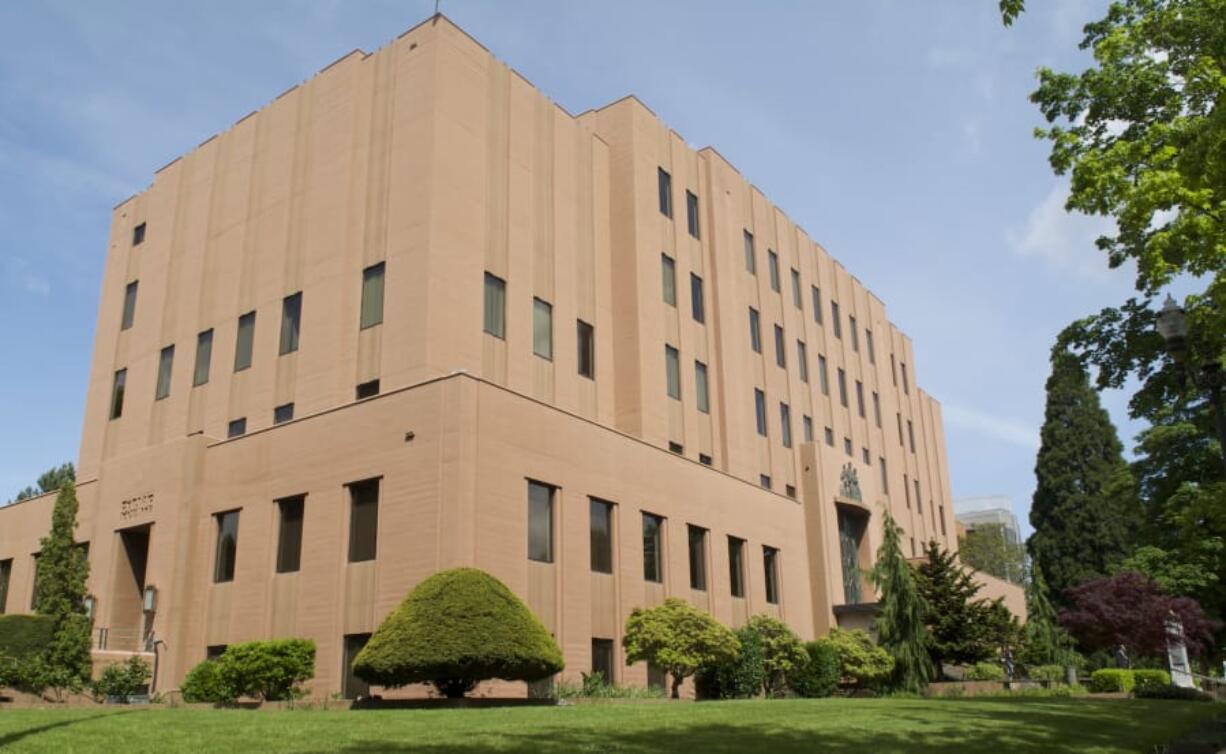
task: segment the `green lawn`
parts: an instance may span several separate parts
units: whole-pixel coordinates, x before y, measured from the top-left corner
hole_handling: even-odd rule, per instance
[[[451,710],[314,711],[261,711],[151,708],[0,711],[0,749],[6,752],[247,752],[425,752],[433,754],[522,751],[543,753],[676,751],[691,754],[750,751],[785,752],[989,752],[993,754],[1121,752],[1152,752],[1154,746],[1182,734],[1224,711],[1218,704],[1155,701],[1023,698],[1021,699],[849,699],[598,705]]]

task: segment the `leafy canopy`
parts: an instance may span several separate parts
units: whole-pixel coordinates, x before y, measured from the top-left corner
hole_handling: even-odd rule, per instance
[[[866,631],[856,629],[852,630],[834,628],[825,639],[833,649],[838,659],[841,676],[859,688],[876,688],[886,682],[895,670],[895,661],[889,652],[875,643]]]
[[[967,531],[965,538],[960,542],[958,555],[962,562],[977,571],[989,574],[1003,580],[1018,584],[1023,583],[1026,569],[1025,550],[1021,542],[1011,541],[1004,526],[1000,524],[976,524],[974,528]]]
[[[1086,650],[1108,650],[1121,643],[1136,655],[1157,656],[1166,652],[1164,622],[1170,612],[1174,612],[1182,621],[1189,653],[1199,655],[1212,645],[1212,627],[1198,604],[1193,600],[1183,597],[1171,597],[1162,593],[1157,584],[1139,573],[1124,571],[1110,577],[1091,581],[1069,590],[1070,605],[1060,612],[1060,621]]]
[[[732,662],[740,650],[740,643],[735,634],[706,613],[677,598],[669,598],[662,604],[650,609],[635,608],[627,620],[623,640],[627,664],[642,661],[650,662],[670,674],[672,678],[672,697],[678,699],[681,683],[704,666],[716,666]]]

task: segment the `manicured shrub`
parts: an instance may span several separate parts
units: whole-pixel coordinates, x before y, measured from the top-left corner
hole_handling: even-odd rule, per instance
[[[222,677],[220,670],[220,659],[217,660],[206,660],[198,664],[189,671],[181,687],[181,693],[185,702],[194,703],[231,703],[238,697],[227,685]]]
[[[150,666],[141,657],[133,655],[126,662],[109,664],[91,684],[91,690],[98,699],[115,698],[125,703],[129,697],[138,693],[151,677]]]
[[[789,674],[807,664],[808,658],[802,642],[792,629],[783,622],[768,615],[755,615],[749,619],[744,629],[748,633],[756,634],[761,644],[763,672],[762,691],[768,696],[775,696],[780,694],[787,688],[786,679]]]
[[[788,675],[788,685],[799,696],[811,698],[829,697],[837,689],[840,678],[840,668],[838,652],[830,641],[823,639],[804,644],[807,657],[807,661]]]
[[[1139,696],[1143,690],[1148,690],[1159,689],[1171,686],[1171,677],[1168,671],[1160,669],[1134,669],[1132,673],[1134,681],[1133,688],[1134,692]]]
[[[1064,666],[1053,664],[1032,666],[1027,668],[1027,675],[1030,679],[1043,681],[1058,682],[1064,681],[1066,677],[1066,670]]]
[[[828,639],[838,654],[842,678],[857,688],[876,688],[890,677],[894,668],[894,659],[886,650],[876,645],[867,632],[858,629],[850,630],[836,628],[831,630]]]
[[[1133,671],[1127,669],[1105,668],[1093,672],[1090,681],[1090,691],[1097,693],[1130,692],[1134,685],[1134,678]]]
[[[50,616],[40,615],[10,614],[0,616],[0,658],[12,660],[21,660],[40,653],[44,650],[50,641],[55,621]]]
[[[718,667],[733,662],[741,651],[740,643],[735,634],[706,613],[677,598],[668,598],[663,604],[649,609],[635,608],[627,620],[623,640],[627,664],[647,660],[671,675],[672,684],[671,697],[678,698],[682,681],[704,667]]]
[[[248,696],[267,701],[293,699],[303,695],[300,685],[314,676],[315,643],[306,639],[288,638],[252,642],[230,645],[218,661],[221,679],[236,697]]]
[[[1138,698],[1178,700],[1183,701],[1214,701],[1213,696],[1199,689],[1170,686],[1160,687],[1148,686],[1144,688],[1137,688],[1134,695]]]
[[[763,642],[762,636],[748,625],[734,632],[739,643],[739,650],[726,661],[717,665],[704,665],[695,674],[696,695],[701,699],[728,699],[757,697],[761,692],[766,679]]]
[[[969,681],[1001,681],[1005,680],[1005,671],[1001,666],[990,662],[979,662],[968,668],[965,674],[965,679]]]
[[[540,621],[500,580],[475,568],[459,568],[435,574],[419,584],[383,622],[353,662],[354,673],[369,683],[393,688],[415,683],[431,683],[447,697],[461,697],[484,679],[536,682],[562,671],[564,663],[560,649]]]

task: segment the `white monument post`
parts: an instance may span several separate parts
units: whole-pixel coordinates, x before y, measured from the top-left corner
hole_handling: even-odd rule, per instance
[[[1170,672],[1173,686],[1184,688],[1194,688],[1193,678],[1190,671],[1182,624],[1177,615],[1170,610],[1164,622]]]

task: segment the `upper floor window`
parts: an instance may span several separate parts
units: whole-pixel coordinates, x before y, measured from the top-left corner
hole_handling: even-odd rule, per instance
[[[731,596],[735,598],[745,598],[745,585],[744,554],[745,540],[729,535],[728,540],[729,553],[730,585]]]
[[[688,230],[689,234],[695,238],[700,238],[699,220],[698,197],[693,193],[687,190],[686,194]]]
[[[760,319],[758,311],[751,306],[749,309],[749,324],[751,343],[751,347],[754,352],[761,353],[762,348],[761,344]]]
[[[137,225],[133,228],[132,245],[140,245],[145,240],[146,232],[146,223],[142,222]]]
[[[695,321],[701,323],[705,323],[705,311],[703,291],[703,282],[702,278],[695,274],[691,273],[690,277],[691,287],[691,300],[692,316]]]
[[[880,472],[880,479],[883,493],[888,494],[889,491],[887,463],[885,457],[879,457],[878,463]]]
[[[709,391],[707,365],[701,362],[695,360],[696,403],[699,411],[705,413],[709,413]]]
[[[350,524],[348,558],[349,562],[375,561],[377,553],[377,539],[380,478],[348,484],[350,498]]]
[[[676,269],[675,260],[666,254],[661,253],[662,269],[662,276],[663,298],[664,302],[672,306],[676,306]]]
[[[109,415],[110,420],[116,419],[122,416],[126,378],[126,368],[115,371],[114,375]]]
[[[827,360],[824,355],[818,354],[818,372],[820,389],[823,395],[829,395],[829,390],[828,369]]]
[[[363,270],[360,321],[360,328],[364,329],[383,323],[385,262],[379,262]]]
[[[756,276],[756,257],[754,247],[754,239],[751,231],[744,230],[744,251],[746,271]]]
[[[613,504],[594,498],[589,498],[590,542],[590,568],[592,572],[613,574]]]
[[[827,446],[834,447],[834,433],[832,427],[824,427],[824,439]]]
[[[849,325],[851,345],[854,352],[859,352],[859,338],[856,317],[854,316],[849,316]]]
[[[786,355],[784,329],[779,325],[774,325],[774,334],[775,348],[777,367],[786,368]]]
[[[488,272],[484,272],[484,313],[483,326],[484,332],[500,338],[505,338],[505,307],[506,285],[504,280]]]
[[[754,392],[756,425],[757,433],[762,436],[767,436],[765,393],[760,389],[755,388]]]
[[[279,521],[276,569],[276,573],[285,573],[296,572],[300,570],[305,498],[304,494],[277,500]]]
[[[594,379],[594,362],[595,358],[594,329],[591,325],[581,320],[577,320],[577,371],[580,376]]]
[[[795,308],[799,309],[803,309],[800,275],[799,271],[793,268],[790,272],[791,276],[792,292],[793,303]]]
[[[358,384],[355,389],[355,400],[361,400],[376,396],[380,393],[381,384],[378,378]]]
[[[121,330],[126,330],[131,328],[133,324],[138,290],[139,281],[133,280],[126,285],[121,320]]]
[[[209,329],[198,334],[193,376],[193,386],[205,385],[209,380],[211,361],[211,352],[213,337],[213,330]]]
[[[776,253],[772,250],[768,249],[768,268],[770,285],[772,290],[776,292],[780,292],[780,279],[778,257]]]
[[[856,380],[856,394],[858,411],[858,415],[862,418],[866,418],[866,408],[863,382],[859,380]]]
[[[912,420],[908,419],[907,422],[907,429],[909,441],[910,452],[915,454],[916,448],[914,428]]]
[[[765,599],[768,604],[778,604],[780,599],[779,588],[778,561],[778,549],[767,546],[763,546],[765,585]]]
[[[802,424],[804,443],[813,442],[814,438],[814,427],[812,417],[803,414],[802,419]]]
[[[872,399],[875,423],[878,428],[882,427],[881,409],[879,393],[875,391],[872,394]]]
[[[798,371],[801,381],[807,383],[809,379],[807,361],[807,351],[806,344],[802,341],[797,340],[797,353]]]
[[[284,298],[283,303],[279,350],[279,355],[283,355],[298,351],[299,341],[302,303],[302,293],[298,292]]]
[[[893,353],[890,354],[891,369],[892,381],[894,386],[897,387],[898,381],[897,369],[895,357]]]
[[[842,328],[840,316],[839,304],[837,302],[831,301],[832,325],[833,333],[836,338],[841,339],[842,337]]]
[[[664,518],[652,514],[642,513],[642,530],[644,565],[644,577],[645,581],[656,583],[663,583],[663,536]]]
[[[815,323],[822,324],[822,308],[820,287],[815,286],[811,286],[811,293],[813,314]]]
[[[840,402],[842,406],[846,407],[849,405],[845,370],[842,368],[837,368],[837,382]]]
[[[237,419],[232,420],[228,423],[227,434],[227,439],[241,436],[246,433],[246,417],[242,417]]]
[[[792,437],[790,419],[790,408],[788,404],[784,403],[780,403],[781,435],[782,443],[785,448],[792,448]]]
[[[273,425],[284,423],[292,420],[294,416],[294,403],[292,402],[274,407]]]
[[[235,576],[239,515],[240,511],[232,510],[214,515],[217,528],[217,535],[215,551],[215,563],[213,579],[214,583],[232,582]]]
[[[658,170],[658,191],[659,209],[662,214],[669,218],[673,218],[672,200],[671,175],[661,167]]]
[[[665,345],[666,363],[666,372],[667,392],[669,397],[675,399],[680,399],[681,393],[679,367],[679,353],[677,349],[669,345]]]
[[[872,365],[876,363],[875,356],[875,349],[872,330],[866,328],[865,333],[865,342],[869,361]]]
[[[553,549],[554,545],[553,529],[554,525],[553,515],[555,488],[535,481],[528,481],[529,490],[528,533],[528,559],[538,562],[550,563],[554,561]]]
[[[690,583],[691,589],[699,591],[706,591],[707,587],[706,553],[707,529],[695,526],[687,526],[689,550],[689,561]]]
[[[903,385],[904,393],[909,395],[909,382],[907,370],[907,366],[905,362],[900,362],[899,369]]]
[[[552,345],[552,305],[544,300],[533,297],[533,346],[534,354],[551,361],[553,356]]]
[[[155,400],[160,400],[169,396],[170,392],[174,355],[174,344],[163,348],[160,353],[159,358],[159,365],[155,393]]]
[[[250,367],[252,363],[254,332],[256,321],[256,311],[251,311],[241,316],[238,321],[234,366],[234,372],[242,371]]]

